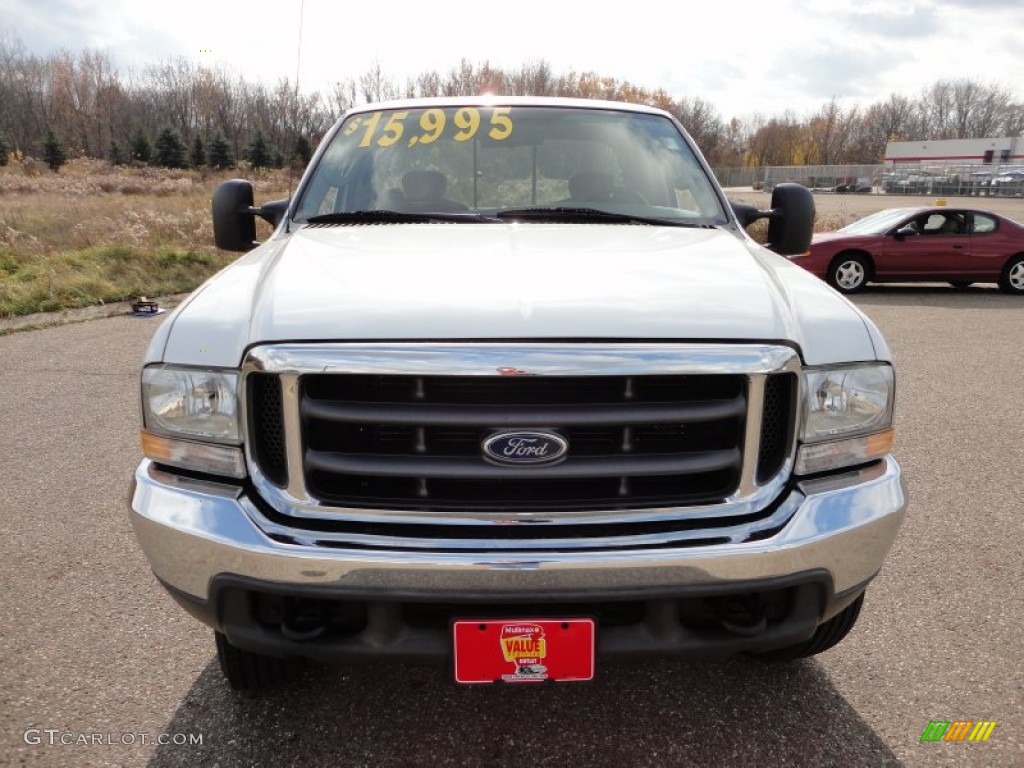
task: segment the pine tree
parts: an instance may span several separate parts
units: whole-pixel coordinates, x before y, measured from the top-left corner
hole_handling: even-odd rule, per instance
[[[206,165],[207,160],[205,147],[200,136],[197,134],[192,146],[190,158],[192,166],[196,168],[200,168]]]
[[[112,166],[124,165],[126,161],[124,149],[120,143],[115,140],[111,140],[110,146],[108,152],[109,160]]]
[[[9,156],[11,149],[3,133],[0,133],[0,167],[8,165]]]
[[[218,169],[230,168],[234,165],[229,144],[219,132],[211,142],[208,159],[210,165]]]
[[[254,169],[266,168],[270,166],[271,162],[271,156],[265,139],[262,133],[259,129],[252,143],[247,150],[246,157]]]
[[[44,158],[51,170],[58,172],[59,168],[66,163],[66,152],[52,130],[48,130],[47,134],[43,147],[43,152]]]
[[[160,166],[168,168],[184,168],[186,164],[186,148],[176,132],[170,128],[165,128],[158,136],[155,147],[154,164]]]
[[[304,136],[300,136],[296,141],[293,152],[293,158],[297,161],[304,167],[309,164],[313,151],[309,140]]]
[[[139,163],[148,164],[152,158],[152,146],[147,135],[140,129],[132,140],[131,145],[131,159]]]

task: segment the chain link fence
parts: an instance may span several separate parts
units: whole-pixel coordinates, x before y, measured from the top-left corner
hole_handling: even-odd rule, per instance
[[[785,182],[799,183],[817,192],[871,194],[1024,197],[1024,164],[915,164],[890,165],[768,166],[733,168],[714,168],[714,173],[723,187],[742,187],[771,190],[775,184]]]

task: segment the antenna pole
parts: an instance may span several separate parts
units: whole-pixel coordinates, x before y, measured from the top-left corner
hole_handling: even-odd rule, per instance
[[[299,82],[301,67],[301,53],[303,26],[304,6],[305,0],[301,0],[300,7],[297,51],[296,62],[295,91],[296,107],[300,98]],[[289,169],[288,194],[289,199],[293,196],[293,156],[289,156],[288,165]],[[296,134],[293,138],[293,142],[297,142],[297,129]]]

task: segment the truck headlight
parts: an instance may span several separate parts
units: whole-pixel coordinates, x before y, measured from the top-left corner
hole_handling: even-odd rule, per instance
[[[801,446],[797,456],[796,473],[809,474],[861,463],[882,457],[891,451],[894,434],[892,428],[894,384],[892,368],[883,364],[807,369],[804,374],[804,401]]]
[[[240,446],[238,376],[236,372],[162,366],[144,368],[142,379],[142,399],[144,424],[143,449],[146,456],[156,461],[188,469],[237,477],[245,477],[244,463]]]

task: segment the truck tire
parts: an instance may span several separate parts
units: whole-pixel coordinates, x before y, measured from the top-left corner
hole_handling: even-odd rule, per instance
[[[231,645],[223,633],[215,632],[218,660],[223,674],[232,688],[236,690],[257,690],[271,688],[282,684],[288,678],[288,667],[285,659],[262,655],[243,650]]]
[[[853,627],[860,613],[864,600],[863,593],[857,599],[838,614],[819,626],[811,638],[795,645],[754,655],[759,659],[770,662],[786,662],[808,657],[821,653],[831,648],[843,640]]]

